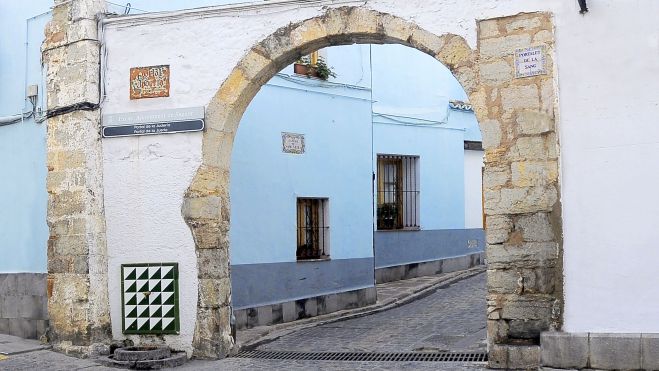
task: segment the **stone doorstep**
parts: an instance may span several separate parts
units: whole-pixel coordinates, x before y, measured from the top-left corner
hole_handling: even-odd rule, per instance
[[[388,310],[414,301],[422,298],[437,290],[440,286],[449,285],[464,279],[472,277],[485,271],[485,266],[479,266],[467,270],[438,275],[433,281],[423,280],[415,290],[404,290],[401,295],[391,297],[387,299],[365,307],[343,310],[323,315],[270,326],[256,327],[247,331],[239,331],[236,340],[236,345],[232,350],[232,355],[244,349],[253,349],[264,343],[270,342],[280,337],[303,329],[341,321],[365,316]],[[240,339],[240,332],[246,333],[245,338]]]
[[[634,369],[639,370],[659,370],[659,334],[625,333],[577,333],[555,332],[543,332],[541,336],[541,363],[548,369],[581,369],[590,368],[604,370]]]

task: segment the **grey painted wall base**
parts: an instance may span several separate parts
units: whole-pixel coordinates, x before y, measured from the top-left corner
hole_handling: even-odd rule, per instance
[[[300,299],[349,291],[374,286],[374,278],[373,274],[374,262],[372,257],[366,258],[338,259],[311,261],[245,264],[231,265],[232,303],[235,309],[253,308]]]
[[[376,291],[375,286],[363,289],[318,296],[275,304],[251,308],[239,309],[233,311],[235,316],[237,329],[249,328],[293,321],[300,319],[331,313],[339,310],[356,308],[372,304],[376,302]]]
[[[376,283],[382,283],[413,278],[457,271],[474,267],[483,264],[484,260],[484,255],[481,251],[477,253],[455,257],[441,259],[433,261],[418,263],[413,263],[390,267],[383,268],[379,268],[375,270]]]
[[[541,334],[541,363],[545,370],[558,369],[582,369],[586,368],[604,370],[659,370],[659,334],[623,333],[610,334],[604,333],[580,333],[546,332]]]
[[[47,274],[43,273],[0,273],[0,334],[5,334],[32,339],[36,339],[45,334],[48,327],[48,318],[46,284]]]
[[[484,229],[454,229],[409,231],[405,230],[383,231],[375,231],[374,236],[375,262],[376,269],[415,263],[433,261],[458,256],[468,255],[485,250],[485,238]]]

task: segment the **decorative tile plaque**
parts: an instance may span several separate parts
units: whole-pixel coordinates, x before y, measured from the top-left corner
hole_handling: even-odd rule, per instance
[[[547,74],[546,67],[546,57],[545,46],[541,45],[518,49],[516,49],[514,57],[515,71],[515,78],[533,77],[532,76]]]
[[[162,65],[158,66],[136,67],[130,69],[130,99],[154,98],[159,97],[168,97],[170,88],[170,72],[169,65]]]
[[[284,153],[303,154],[305,151],[305,139],[303,134],[299,134],[282,132],[282,147]]]
[[[178,274],[178,263],[145,263],[143,264],[125,264],[121,265],[122,291],[122,329],[124,334],[179,334]]]

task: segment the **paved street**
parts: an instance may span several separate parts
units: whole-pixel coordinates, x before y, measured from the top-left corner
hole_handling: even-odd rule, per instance
[[[485,351],[485,274],[481,273],[439,289],[432,294],[408,304],[379,313],[304,329],[285,335],[271,342],[259,346],[256,350],[273,351],[321,352],[401,352],[424,351]],[[484,364],[469,364],[422,362],[356,362],[334,361],[298,361],[231,358],[219,361],[193,361],[176,369],[181,370],[339,370],[472,370],[485,368]],[[0,362],[0,370],[117,370],[99,366],[91,361],[72,358],[45,350],[10,356]]]
[[[412,303],[386,311],[363,317],[301,330],[259,347],[258,350],[282,351],[301,351],[318,352],[322,351],[341,352],[347,351],[360,352],[405,352],[429,350],[451,351],[485,351],[486,323],[485,274],[482,274],[460,281]]]

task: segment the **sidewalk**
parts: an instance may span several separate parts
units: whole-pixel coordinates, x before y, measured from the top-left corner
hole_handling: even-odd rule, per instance
[[[485,266],[478,266],[467,270],[390,282],[376,285],[377,291],[377,302],[369,306],[354,309],[338,311],[328,314],[276,325],[256,327],[249,329],[238,330],[236,337],[239,350],[250,350],[262,344],[267,343],[287,334],[307,328],[364,316],[394,308],[416,300],[430,294],[440,287],[471,277],[485,271]]]

